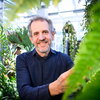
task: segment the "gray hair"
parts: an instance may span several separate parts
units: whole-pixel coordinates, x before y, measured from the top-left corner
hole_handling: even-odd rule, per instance
[[[42,21],[46,21],[47,22],[49,26],[49,30],[52,32],[55,32],[55,30],[53,26],[53,24],[51,20],[44,17],[38,16],[36,16],[32,19],[31,20],[28,26],[29,34],[29,36],[32,36],[32,32],[31,27],[32,22],[38,21],[38,20]]]

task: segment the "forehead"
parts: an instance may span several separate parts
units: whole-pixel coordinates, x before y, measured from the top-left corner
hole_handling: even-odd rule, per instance
[[[31,30],[35,30],[44,29],[49,29],[49,26],[47,21],[43,20],[36,20],[38,21],[33,21],[31,25]]]

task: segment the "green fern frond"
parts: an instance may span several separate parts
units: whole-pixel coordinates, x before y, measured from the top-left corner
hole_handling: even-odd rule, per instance
[[[83,87],[87,84],[86,78],[90,80],[93,75],[99,71],[100,71],[100,46],[99,48],[100,44],[100,27],[99,29],[100,23],[100,13],[96,13],[99,11],[100,11],[100,6],[98,2],[97,2],[93,8],[91,10],[93,14],[92,17],[91,15],[92,20],[89,26],[89,27],[91,31],[88,32],[85,37],[80,46],[79,52],[76,57],[75,59],[74,72],[69,78],[68,80],[69,84],[68,83],[69,87],[68,89],[67,89],[63,98],[63,100],[69,100],[68,98],[73,92],[77,91],[77,90],[80,86]]]
[[[100,100],[100,70],[98,73],[95,73],[97,74],[93,76],[91,80],[91,81],[88,82],[84,88],[80,95],[78,95],[78,98],[77,96],[75,100]]]

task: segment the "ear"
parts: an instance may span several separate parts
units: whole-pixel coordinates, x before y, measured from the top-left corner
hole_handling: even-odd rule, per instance
[[[33,38],[30,36],[29,38],[32,44],[33,44]]]
[[[52,40],[54,40],[54,38],[55,32],[52,32]]]

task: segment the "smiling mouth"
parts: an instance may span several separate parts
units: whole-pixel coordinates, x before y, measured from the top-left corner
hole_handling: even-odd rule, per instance
[[[42,40],[44,41],[38,41],[37,44],[44,43],[48,43],[48,41],[46,40]]]
[[[45,47],[47,43],[48,42],[41,42],[39,45],[43,47]]]

